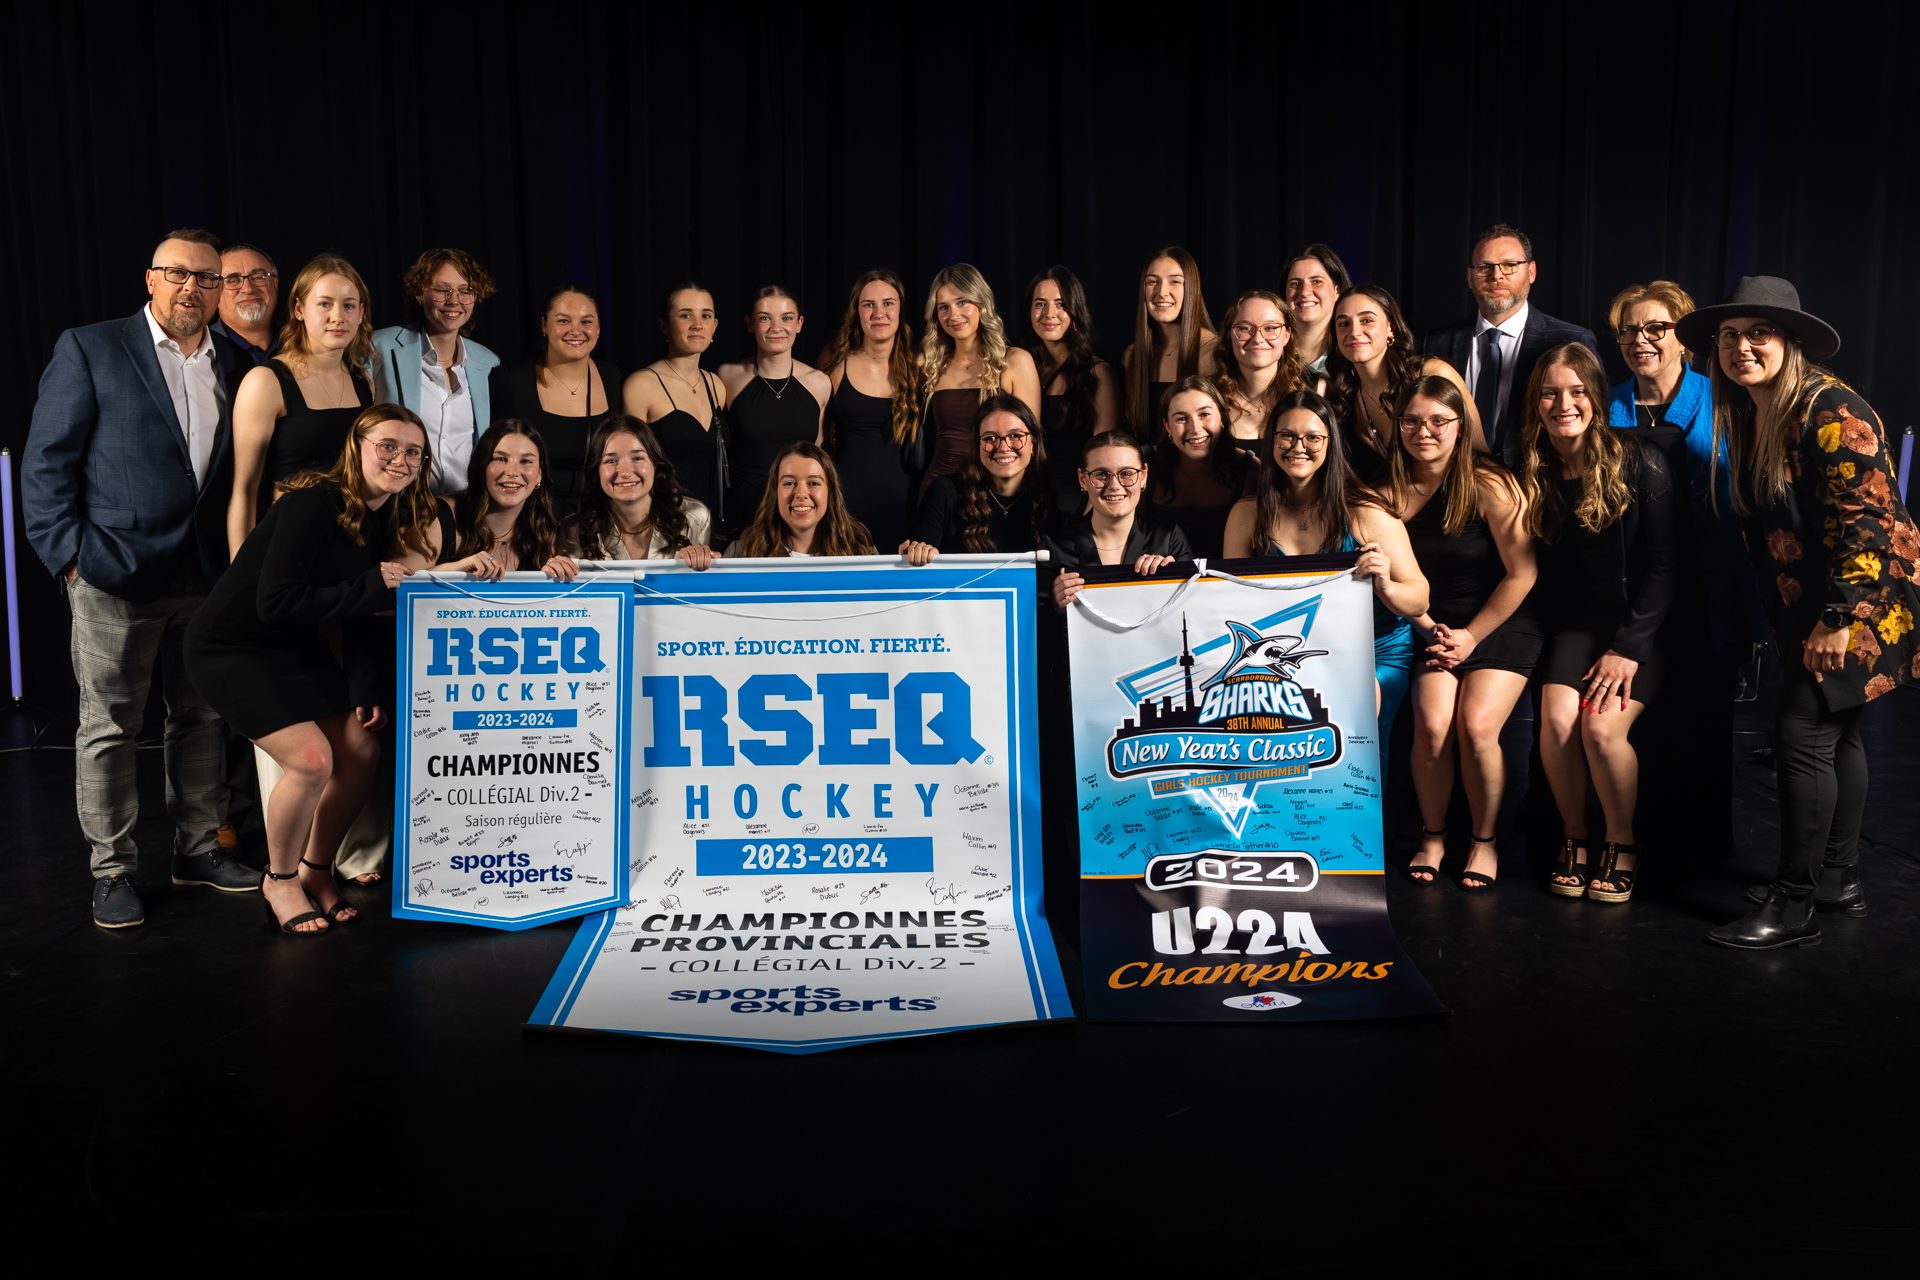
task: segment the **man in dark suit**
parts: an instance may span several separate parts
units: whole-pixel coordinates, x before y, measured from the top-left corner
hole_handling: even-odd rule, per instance
[[[135,744],[156,665],[161,666],[166,712],[164,748],[169,811],[176,828],[171,881],[235,892],[257,889],[259,875],[216,851],[223,769],[221,725],[183,672],[181,646],[185,627],[226,561],[224,519],[231,482],[229,404],[250,362],[236,345],[207,331],[223,286],[217,239],[203,230],[172,232],[154,251],[144,278],[151,302],[132,317],[63,332],[38,389],[22,475],[25,527],[34,551],[65,586],[72,614],[71,656],[79,693],[75,788],[80,825],[91,847],[94,921],[108,929],[141,924],[145,913],[132,879],[138,860],[132,833],[138,814]]]
[[[1425,353],[1445,360],[1461,372],[1473,394],[1491,452],[1511,467],[1517,462],[1525,406],[1519,402],[1534,365],[1545,351],[1568,342],[1581,342],[1598,352],[1594,334],[1588,329],[1556,319],[1529,305],[1529,292],[1538,275],[1529,237],[1507,224],[1495,224],[1477,238],[1470,253],[1467,281],[1478,307],[1475,317],[1434,331],[1425,342]]]

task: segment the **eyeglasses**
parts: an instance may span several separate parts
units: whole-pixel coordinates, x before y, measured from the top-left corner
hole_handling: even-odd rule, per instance
[[[1081,472],[1085,477],[1104,489],[1112,482],[1117,481],[1123,489],[1132,489],[1138,485],[1144,473],[1144,468],[1127,467],[1116,471],[1103,469]]]
[[[1763,325],[1756,325],[1744,331],[1734,329],[1730,327],[1721,329],[1717,335],[1717,344],[1721,349],[1736,349],[1743,337],[1752,348],[1764,347],[1772,343],[1780,334],[1780,330],[1771,326]]]
[[[1249,341],[1256,335],[1270,343],[1277,343],[1287,331],[1286,326],[1278,323],[1272,323],[1256,326],[1249,323],[1237,323],[1230,327],[1231,335],[1243,342]]]
[[[1657,344],[1670,332],[1677,328],[1675,324],[1668,322],[1650,322],[1643,325],[1625,325],[1617,331],[1617,340],[1620,345],[1631,345],[1643,334],[1648,342]]]
[[[1504,279],[1511,277],[1530,260],[1521,260],[1517,261],[1485,262],[1470,264],[1470,271],[1473,275],[1484,278],[1498,277]]]
[[[1016,452],[1024,450],[1032,439],[1031,433],[1023,430],[1016,430],[1003,435],[998,433],[983,433],[978,437],[980,448],[991,451],[997,450],[1003,442]]]
[[[456,297],[463,301],[470,301],[477,297],[477,293],[475,289],[469,286],[452,287],[441,284],[429,286],[426,291],[434,295],[440,302],[444,303]]]
[[[1291,453],[1300,448],[1310,454],[1317,454],[1323,451],[1326,446],[1329,437],[1323,434],[1296,435],[1287,431],[1274,435],[1274,443],[1282,453]]]
[[[1459,421],[1458,416],[1423,419],[1416,416],[1406,416],[1399,419],[1399,427],[1403,432],[1416,435],[1424,429],[1436,438],[1443,434],[1448,428]]]
[[[427,456],[427,451],[419,446],[404,446],[398,441],[385,438],[375,438],[372,442],[377,453],[383,460],[390,461],[397,457],[403,458],[407,465],[414,467],[421,466]]]
[[[222,287],[223,279],[220,273],[209,271],[195,271],[175,266],[163,266],[156,264],[148,269],[161,272],[167,281],[175,285],[184,285],[191,281],[203,290],[216,290]]]
[[[251,272],[227,274],[222,278],[226,288],[238,290],[243,284],[251,284],[259,288],[276,277],[277,273],[273,270],[257,269]]]

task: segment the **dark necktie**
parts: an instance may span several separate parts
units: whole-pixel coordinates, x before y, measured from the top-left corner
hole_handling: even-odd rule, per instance
[[[1497,330],[1489,328],[1480,335],[1479,371],[1474,390],[1474,401],[1479,414],[1489,449],[1495,457],[1501,457],[1503,450],[1503,442],[1496,433],[1502,366],[1502,359]]]

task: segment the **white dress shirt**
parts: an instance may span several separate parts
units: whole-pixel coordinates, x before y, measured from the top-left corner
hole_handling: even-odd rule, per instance
[[[1482,335],[1491,329],[1499,334],[1494,340],[1498,344],[1502,359],[1497,405],[1500,414],[1504,414],[1509,404],[1514,383],[1521,338],[1525,328],[1530,306],[1523,302],[1497,325],[1490,324],[1483,315],[1477,315],[1473,341],[1469,352],[1467,369],[1463,371],[1470,400],[1476,387],[1479,372]],[[1483,423],[1483,428],[1491,440],[1495,422]]]
[[[191,465],[198,487],[205,488],[225,400],[225,389],[221,383],[214,343],[204,330],[199,345],[191,354],[183,352],[175,338],[161,327],[150,305],[143,310],[154,341],[158,363],[188,444]]]
[[[463,341],[456,340],[455,360],[451,366],[439,365],[432,341],[422,334],[421,419],[425,425],[432,457],[430,488],[435,495],[448,496],[463,492],[467,488],[468,470],[476,438],[475,407],[466,371],[466,350]]]

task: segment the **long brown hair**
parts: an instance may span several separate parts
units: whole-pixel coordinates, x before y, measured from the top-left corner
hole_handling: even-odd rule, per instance
[[[601,547],[620,542],[620,529],[609,497],[599,479],[600,462],[614,434],[633,435],[655,467],[647,526],[659,537],[668,556],[690,545],[689,520],[684,504],[690,500],[678,483],[675,466],[648,423],[632,415],[614,414],[603,420],[588,437],[580,502],[574,521],[577,543],[584,556],[595,556]]]
[[[859,297],[867,285],[878,282],[892,289],[899,304],[899,319],[888,364],[888,376],[892,389],[890,401],[893,438],[898,446],[917,439],[919,424],[920,382],[917,351],[905,310],[905,294],[903,282],[893,271],[875,268],[864,273],[854,281],[843,320],[821,355],[821,368],[830,371],[846,359],[849,354],[863,349],[865,338],[859,315]]]
[[[1214,402],[1222,427],[1210,448],[1207,461],[1215,477],[1221,484],[1239,494],[1245,486],[1246,456],[1234,443],[1230,430],[1227,406],[1218,387],[1212,379],[1195,374],[1180,378],[1163,392],[1159,400],[1150,461],[1151,486],[1148,497],[1159,495],[1157,502],[1162,505],[1177,505],[1177,481],[1182,456],[1172,440],[1166,425],[1173,399],[1185,393],[1194,392],[1205,394]]]
[[[1060,302],[1070,321],[1063,343],[1067,354],[1060,366],[1053,366],[1045,343],[1037,333],[1027,348],[1035,360],[1042,396],[1055,377],[1060,377],[1064,387],[1061,432],[1069,436],[1090,434],[1096,419],[1096,398],[1099,382],[1094,370],[1099,360],[1094,348],[1091,315],[1081,282],[1067,266],[1057,264],[1044,269],[1030,281],[1026,294],[1029,324],[1031,328],[1033,297],[1041,283],[1053,282],[1061,293]]]
[[[325,472],[307,471],[289,477],[281,483],[285,491],[330,485],[338,488],[343,498],[343,510],[336,520],[355,545],[365,546],[364,525],[369,509],[367,503],[368,483],[360,465],[360,448],[375,427],[391,421],[409,425],[421,433],[423,453],[414,479],[405,491],[391,498],[392,516],[388,523],[388,545],[380,549],[381,555],[392,556],[414,552],[431,561],[435,554],[427,532],[438,525],[438,504],[429,487],[431,456],[422,419],[402,405],[381,403],[368,406],[356,417],[335,465]]]
[[[1566,343],[1549,350],[1540,357],[1526,383],[1519,482],[1527,503],[1529,532],[1551,543],[1559,537],[1569,515],[1588,532],[1601,532],[1623,516],[1631,500],[1630,480],[1640,458],[1637,439],[1631,449],[1606,423],[1608,394],[1599,358],[1582,343]],[[1540,405],[1547,373],[1558,366],[1572,370],[1585,388],[1594,417],[1579,443],[1580,496],[1569,512],[1557,485],[1561,459],[1548,441]]]
[[[486,485],[486,473],[494,452],[509,435],[522,435],[534,445],[542,483],[531,489],[519,510],[506,540],[522,568],[538,568],[557,553],[560,533],[546,482],[550,477],[549,455],[542,435],[534,425],[521,419],[505,419],[496,422],[477,440],[468,468],[468,484],[458,503],[459,544],[455,555],[463,556],[492,550],[499,541],[485,522],[495,509]]]
[[[322,277],[337,274],[352,283],[359,295],[360,317],[353,337],[343,354],[343,363],[364,381],[369,381],[373,350],[373,332],[371,299],[364,279],[353,265],[341,256],[329,253],[317,256],[298,272],[289,290],[286,318],[280,334],[275,356],[297,373],[308,362],[306,323],[294,314]]]
[[[1183,276],[1183,304],[1177,324],[1177,351],[1176,379],[1199,374],[1202,334],[1213,327],[1204,302],[1198,265],[1192,255],[1180,246],[1167,246],[1150,255],[1139,274],[1136,290],[1136,323],[1134,341],[1125,354],[1127,416],[1130,424],[1145,433],[1155,422],[1150,384],[1168,344],[1159,324],[1150,319],[1144,297],[1144,281],[1153,262],[1166,257],[1179,265]]]
[[[826,515],[815,535],[813,556],[874,555],[875,547],[866,526],[853,517],[846,504],[837,471],[829,454],[809,440],[787,444],[770,461],[767,485],[753,519],[739,537],[732,552],[742,558],[790,556],[787,544],[789,529],[777,511],[780,465],[787,457],[800,456],[820,464],[826,480],[828,502]]]
[[[1752,515],[1758,508],[1788,499],[1792,480],[1787,465],[1799,446],[1798,425],[1815,395],[1838,380],[1831,372],[1806,357],[1800,340],[1780,327],[1776,341],[1782,344],[1779,370],[1773,381],[1774,394],[1763,420],[1747,389],[1726,377],[1715,346],[1708,347],[1714,410],[1715,449],[1712,465],[1717,467],[1722,446],[1726,448],[1731,470],[1731,491],[1736,511]]]
[[[1272,543],[1272,532],[1283,513],[1296,509],[1286,500],[1291,488],[1274,455],[1273,441],[1280,418],[1293,409],[1304,409],[1318,418],[1327,435],[1324,461],[1309,482],[1306,506],[1317,515],[1324,532],[1320,552],[1336,551],[1348,530],[1350,511],[1362,505],[1387,509],[1387,501],[1359,482],[1351,468],[1337,414],[1329,400],[1304,387],[1278,398],[1268,415],[1261,436],[1261,451],[1255,481],[1256,536],[1262,543]]]
[[[1014,500],[1025,507],[1034,548],[1040,546],[1052,508],[1052,491],[1046,477],[1047,465],[1043,430],[1029,407],[1017,397],[1000,390],[981,402],[973,417],[974,449],[955,478],[959,493],[963,543],[968,551],[983,553],[1014,550],[995,546],[990,535],[990,519],[997,507],[990,479],[979,459],[978,436],[987,418],[996,413],[1013,414],[1029,434],[1029,459]]]
[[[1414,397],[1426,398],[1441,404],[1458,418],[1452,451],[1445,470],[1446,501],[1441,527],[1446,535],[1459,535],[1480,514],[1479,487],[1484,483],[1508,488],[1518,497],[1518,488],[1511,472],[1473,447],[1464,396],[1451,380],[1438,376],[1423,375],[1413,381],[1395,411],[1395,419],[1405,415]],[[1396,442],[1389,463],[1389,496],[1396,513],[1404,520],[1412,493],[1411,471],[1413,460],[1406,449],[1406,436],[1396,428]]]
[[[1377,441],[1370,436],[1371,426],[1362,403],[1362,392],[1359,371],[1339,349],[1337,325],[1340,305],[1353,295],[1362,295],[1376,304],[1394,335],[1385,353],[1383,368],[1387,380],[1377,402],[1391,424],[1396,414],[1395,405],[1401,402],[1413,381],[1421,375],[1425,361],[1415,348],[1414,336],[1393,296],[1380,285],[1358,284],[1342,291],[1336,301],[1327,352],[1327,399],[1339,409],[1351,434],[1349,444],[1363,445],[1384,463],[1393,449],[1393,440]]]

